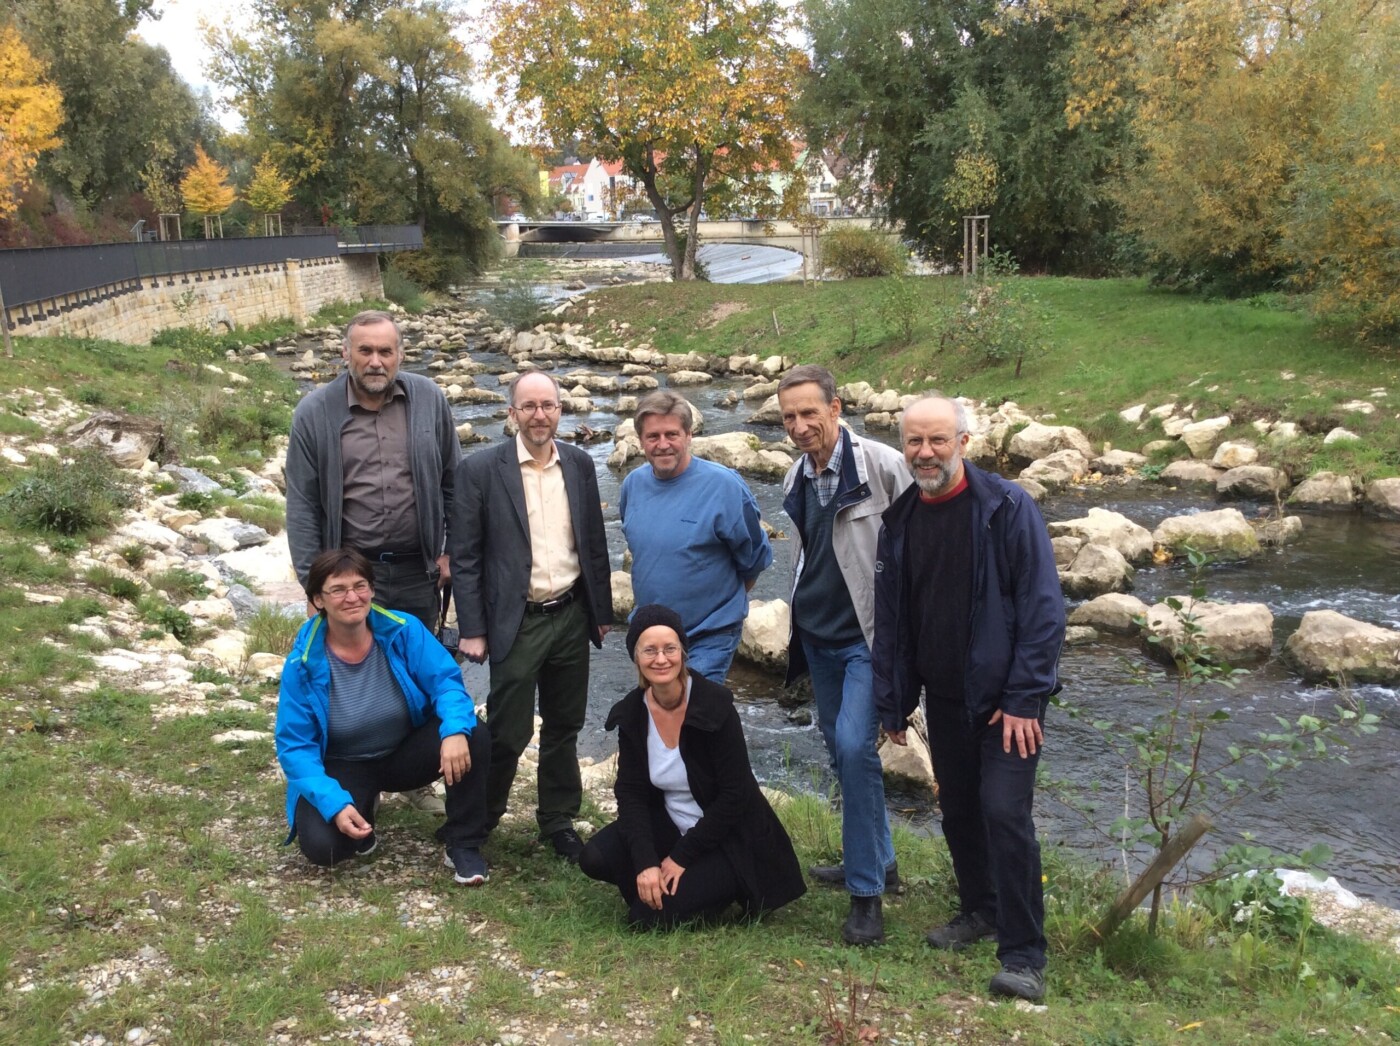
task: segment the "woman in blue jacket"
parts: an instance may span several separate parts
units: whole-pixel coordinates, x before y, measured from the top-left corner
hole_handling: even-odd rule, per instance
[[[287,819],[305,857],[324,867],[373,850],[377,844],[374,828],[380,792],[418,789],[442,776],[446,784],[446,822],[437,830],[457,882],[476,886],[487,880],[487,865],[479,850],[485,838],[485,789],[490,747],[454,659],[416,618],[373,605],[373,564],[353,548],[323,552],[312,562],[305,591],[319,614],[303,625],[283,669],[276,729],[277,755],[288,781]]]

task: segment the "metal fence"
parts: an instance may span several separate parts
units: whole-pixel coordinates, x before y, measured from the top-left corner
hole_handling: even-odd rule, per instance
[[[24,305],[77,295],[101,298],[133,292],[156,278],[198,271],[234,272],[281,264],[286,261],[333,257],[341,254],[404,250],[422,247],[422,231],[416,226],[366,226],[341,228],[308,228],[289,236],[104,244],[0,250],[0,287],[7,310]]]

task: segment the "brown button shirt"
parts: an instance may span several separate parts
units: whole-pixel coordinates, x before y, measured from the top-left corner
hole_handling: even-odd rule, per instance
[[[420,543],[416,505],[409,455],[406,393],[397,380],[390,387],[388,397],[377,411],[360,406],[351,383],[346,383],[350,419],[340,433],[343,468],[342,536],[344,544],[366,550],[417,551]]]

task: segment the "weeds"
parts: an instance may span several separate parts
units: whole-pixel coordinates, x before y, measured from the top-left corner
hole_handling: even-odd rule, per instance
[[[55,532],[61,535],[74,536],[109,526],[135,498],[131,483],[101,450],[81,449],[69,460],[44,458],[35,465],[31,473],[0,498],[0,503],[14,524],[23,529]]]
[[[254,495],[232,501],[224,507],[225,514],[261,528],[271,534],[279,534],[285,528],[285,506],[282,500],[266,496]]]
[[[94,588],[116,598],[131,602],[138,600],[142,590],[140,583],[103,565],[97,565],[88,569],[83,576],[84,580]]]
[[[491,290],[491,298],[486,304],[486,309],[498,323],[513,330],[520,331],[526,330],[538,323],[546,304],[544,299],[533,284],[527,280],[507,277]]]
[[[878,1025],[861,1016],[863,1012],[868,1012],[869,1004],[876,991],[878,972],[878,965],[871,975],[869,986],[863,989],[852,972],[845,974],[845,999],[842,1003],[832,981],[824,978],[821,983],[819,994],[822,1002],[821,1023],[822,1042],[831,1046],[857,1046],[861,1043],[876,1042],[880,1037]]]
[[[296,636],[305,619],[285,612],[281,608],[264,603],[259,606],[244,627],[247,638],[245,649],[246,656],[261,652],[284,656],[290,652]]]
[[[149,580],[153,588],[164,593],[171,601],[183,602],[204,597],[208,592],[208,579],[200,572],[177,567],[169,569],[153,576]]]

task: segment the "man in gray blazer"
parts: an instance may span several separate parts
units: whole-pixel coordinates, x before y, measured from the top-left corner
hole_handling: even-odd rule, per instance
[[[532,735],[536,689],[541,719],[537,819],[541,839],[549,841],[559,855],[576,863],[583,846],[572,825],[580,810],[582,791],[575,744],[587,707],[590,640],[599,647],[612,622],[609,560],[593,459],[578,448],[555,440],[562,405],[558,381],[543,372],[528,372],[509,385],[510,415],[520,429],[515,439],[464,457],[457,471],[449,548],[462,654],[477,664],[490,660],[491,686],[486,708],[493,749],[487,784],[488,827],[493,827],[505,812],[518,761]]]

